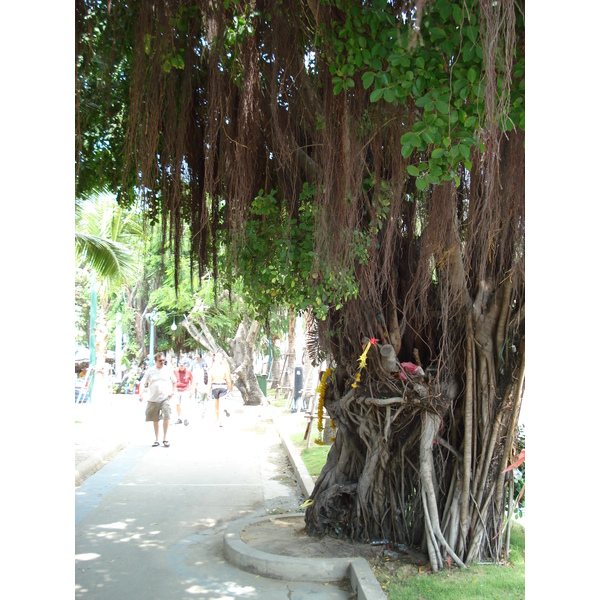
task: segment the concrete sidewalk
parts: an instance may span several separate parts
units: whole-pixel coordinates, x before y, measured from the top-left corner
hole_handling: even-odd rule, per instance
[[[298,600],[311,596],[321,598],[386,598],[379,586],[368,588],[374,579],[364,558],[350,570],[350,559],[346,560],[347,581],[340,582],[339,572],[330,577],[316,574],[338,557],[305,563],[303,557],[279,557],[252,547],[242,540],[244,528],[269,516],[301,514],[300,504],[306,499],[273,421],[270,407],[246,407],[236,395],[223,402],[231,416],[224,419],[224,428],[217,427],[210,407],[203,416],[201,405],[189,406],[190,426],[170,425],[168,437],[172,447],[152,448],[152,424],[144,422],[145,403],[139,403],[130,396],[111,397],[104,407],[78,406],[76,476],[83,482],[76,489],[76,598],[261,598],[290,598]]]

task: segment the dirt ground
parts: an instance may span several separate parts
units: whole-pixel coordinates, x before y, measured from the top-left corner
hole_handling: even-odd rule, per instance
[[[425,567],[428,561],[425,555],[413,550],[401,550],[391,545],[389,549],[383,546],[375,546],[368,544],[360,544],[329,537],[318,539],[310,537],[306,534],[302,515],[280,517],[274,516],[270,519],[249,525],[243,529],[241,537],[244,542],[253,548],[273,554],[294,557],[312,558],[329,557],[364,557],[370,564],[376,574],[381,570],[386,572],[401,571],[418,572],[419,566]]]

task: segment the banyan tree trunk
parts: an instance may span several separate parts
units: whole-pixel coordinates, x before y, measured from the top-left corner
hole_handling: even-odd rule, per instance
[[[419,547],[428,554],[433,572],[453,563],[461,567],[478,560],[500,561],[507,558],[505,543],[506,505],[512,471],[505,472],[513,451],[524,382],[524,326],[520,312],[511,308],[514,287],[509,277],[489,301],[485,310],[474,307],[466,317],[467,333],[463,343],[464,379],[460,387],[454,382],[440,384],[438,378],[411,375],[379,386],[374,383],[357,385],[340,366],[327,378],[323,404],[339,430],[326,463],[315,485],[305,517],[307,533],[316,536],[329,535],[365,542],[382,539]],[[368,360],[379,360],[377,346],[369,349]],[[506,339],[518,340],[519,346],[506,347]]]

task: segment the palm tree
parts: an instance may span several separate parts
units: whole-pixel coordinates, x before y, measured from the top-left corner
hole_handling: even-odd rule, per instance
[[[139,262],[135,247],[134,240],[143,234],[140,220],[134,213],[128,212],[119,207],[113,197],[107,194],[102,194],[92,198],[76,201],[76,224],[75,243],[78,266],[87,268],[91,273],[93,284],[93,293],[97,293],[99,300],[96,323],[92,324],[96,348],[90,348],[90,355],[96,357],[94,384],[92,390],[92,399],[106,394],[106,383],[104,379],[104,369],[108,336],[106,321],[111,296],[129,280],[135,277]]]

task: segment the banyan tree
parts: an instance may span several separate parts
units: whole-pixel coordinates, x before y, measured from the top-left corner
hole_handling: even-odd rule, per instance
[[[318,391],[338,433],[306,510],[306,532],[365,542],[382,538],[426,549],[434,572],[446,565],[505,558],[510,536],[507,508],[512,502],[512,462],[525,374],[524,189],[524,2],[520,0],[285,0],[139,2],[78,0],[76,7],[76,192],[82,196],[98,186],[114,190],[122,204],[136,202],[152,222],[161,223],[178,270],[180,242],[187,223],[193,248],[190,270],[217,274],[217,249],[226,246],[232,274],[243,279],[247,299],[260,319],[274,302],[308,312],[314,317],[313,359],[329,361]]]

